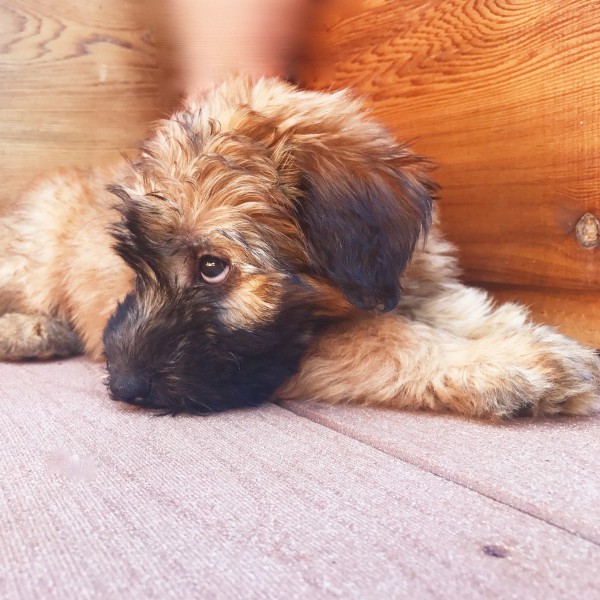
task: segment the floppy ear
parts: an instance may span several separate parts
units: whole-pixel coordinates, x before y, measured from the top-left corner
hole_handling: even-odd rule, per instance
[[[301,144],[297,147],[301,180],[297,211],[301,227],[308,241],[309,253],[317,271],[333,281],[351,303],[361,308],[387,311],[395,308],[400,296],[400,278],[409,261],[417,241],[427,230],[431,222],[432,206],[436,185],[425,176],[426,162],[388,139],[355,139],[350,135],[329,137],[325,133],[317,144]]]
[[[394,141],[386,129],[369,118],[361,103],[345,92],[324,93],[301,90],[267,80],[261,84],[268,92],[259,111],[243,106],[236,113],[235,130],[269,149],[280,176],[280,183],[286,187],[295,201],[296,212],[314,271],[332,281],[352,304],[365,309],[392,310],[400,298],[400,278],[409,261],[418,239],[425,234],[431,223],[433,200],[437,187],[426,175],[429,163]],[[265,90],[261,88],[255,93],[258,98]]]

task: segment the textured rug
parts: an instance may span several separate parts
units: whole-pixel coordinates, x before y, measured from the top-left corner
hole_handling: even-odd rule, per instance
[[[168,598],[600,598],[600,419],[526,420],[503,427],[446,416],[311,405],[275,405],[207,417],[161,417],[109,401],[102,382],[102,369],[81,359],[41,364],[0,365],[0,595],[1,599]]]

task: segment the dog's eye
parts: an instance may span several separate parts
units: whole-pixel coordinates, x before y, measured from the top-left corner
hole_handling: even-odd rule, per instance
[[[218,284],[224,281],[229,274],[230,268],[229,264],[223,259],[214,256],[206,255],[208,256],[203,256],[199,259],[198,268],[199,273],[203,281],[210,284]]]

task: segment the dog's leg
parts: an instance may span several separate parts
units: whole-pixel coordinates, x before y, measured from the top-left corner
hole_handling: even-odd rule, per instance
[[[54,357],[63,357],[82,353],[82,347],[78,337],[66,323],[59,319],[39,314],[28,314],[22,287],[22,275],[30,269],[30,260],[24,253],[16,251],[12,244],[18,235],[10,218],[0,223],[0,232],[2,239],[0,246],[0,254],[2,261],[0,268],[0,360],[20,360],[32,358],[44,359]]]
[[[105,190],[105,182],[115,174],[111,171],[72,171],[61,172],[39,181],[14,202],[14,211],[0,220],[0,360],[60,357],[80,353],[83,346],[87,355],[96,360],[103,359],[102,331],[117,302],[132,286],[132,273],[111,248],[112,239],[108,230],[116,215],[112,207],[113,197]]]
[[[14,220],[10,218],[5,218],[0,220],[0,316],[17,308],[21,303],[22,293],[19,274],[23,272],[28,266],[28,261],[26,257],[23,253],[16,251],[14,245],[14,241],[17,236]]]
[[[426,297],[402,299],[410,309],[406,311],[400,309],[401,313],[415,320],[452,333],[458,336],[475,339],[504,332],[508,333],[520,329],[529,323],[529,315],[526,308],[516,303],[506,303],[497,305],[489,294],[482,289],[466,286],[458,282],[450,282],[439,286],[434,293]]]
[[[61,321],[48,316],[13,313],[7,313],[0,316],[0,360],[10,360],[14,361],[32,358],[42,359],[64,357],[70,356],[82,353],[83,349],[79,338],[68,325]]]
[[[599,405],[600,397],[600,361],[594,352],[544,326],[537,326],[528,322],[523,308],[520,320],[508,312],[516,310],[515,306],[486,313],[487,326],[471,323],[468,338],[444,329],[393,314],[370,317],[332,329],[323,335],[305,356],[300,372],[279,391],[282,398],[311,399],[331,403],[355,403],[409,409],[449,410],[473,416],[502,418],[526,414],[540,415],[557,413],[586,414]]]

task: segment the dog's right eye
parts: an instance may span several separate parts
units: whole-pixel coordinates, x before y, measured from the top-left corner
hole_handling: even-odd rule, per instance
[[[200,257],[198,264],[198,271],[203,281],[210,284],[218,284],[223,282],[228,276],[230,269],[229,265],[224,259],[209,255]]]

